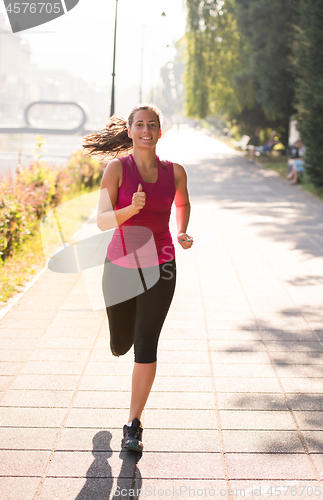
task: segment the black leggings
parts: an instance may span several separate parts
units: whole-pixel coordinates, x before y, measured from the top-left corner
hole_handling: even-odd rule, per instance
[[[157,358],[157,347],[160,333],[174,294],[176,279],[176,264],[174,260],[162,264],[154,268],[139,269],[130,269],[117,266],[106,260],[103,276],[103,287],[110,332],[110,345],[112,353],[117,356],[124,355],[134,344],[135,363],[154,363]],[[123,290],[127,291],[130,287],[129,295],[132,297],[120,302],[115,297]],[[151,276],[156,276],[156,272],[161,275],[153,287],[148,284],[152,282]]]

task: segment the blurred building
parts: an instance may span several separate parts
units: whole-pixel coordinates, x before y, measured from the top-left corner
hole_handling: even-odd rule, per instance
[[[0,122],[4,124],[16,124],[23,119],[24,110],[30,102],[39,100],[66,101],[79,101],[85,104],[88,111],[90,127],[100,126],[107,121],[109,116],[110,98],[108,85],[104,86],[91,85],[80,78],[71,75],[64,69],[41,69],[31,63],[31,53],[28,42],[18,34],[13,34],[4,17],[0,14]],[[64,116],[57,116],[58,121],[69,119],[69,112],[73,114],[73,110],[66,108]],[[49,119],[52,125],[53,115]]]
[[[30,100],[31,84],[33,70],[33,66],[30,62],[30,50],[28,44],[22,39],[20,35],[13,35],[2,14],[0,14],[0,86],[1,90],[0,97],[0,117],[1,121],[5,118],[12,121],[17,120],[19,115],[21,115],[23,110]]]

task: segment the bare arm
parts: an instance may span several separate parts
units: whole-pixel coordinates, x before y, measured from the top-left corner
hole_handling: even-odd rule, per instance
[[[193,243],[193,238],[186,233],[189,220],[190,216],[190,203],[188,191],[187,186],[187,176],[184,167],[180,165],[175,163],[174,166],[174,172],[176,188],[175,200],[174,200],[176,208],[176,215],[177,227],[178,231],[177,238],[179,242],[184,249],[187,249],[191,247]]]
[[[101,182],[101,186],[98,206],[97,221],[97,225],[102,232],[119,226],[134,215],[138,213],[145,204],[145,193],[141,192],[143,188],[139,187],[137,192],[133,194],[132,204],[124,208],[118,210],[114,210],[117,201],[119,188],[122,182],[122,165],[120,160],[117,159],[110,161],[106,168]]]

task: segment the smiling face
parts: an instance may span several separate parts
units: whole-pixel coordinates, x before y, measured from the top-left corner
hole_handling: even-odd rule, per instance
[[[135,113],[131,126],[128,130],[128,135],[133,141],[134,146],[143,147],[147,148],[155,147],[158,141],[161,136],[161,132],[159,124],[159,120],[154,111],[148,110],[140,110]]]

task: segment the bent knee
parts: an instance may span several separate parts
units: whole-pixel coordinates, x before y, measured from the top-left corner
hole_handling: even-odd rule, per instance
[[[117,357],[121,356],[125,354],[129,351],[132,346],[133,345],[128,346],[120,345],[120,346],[110,343],[110,348],[113,355]]]

